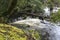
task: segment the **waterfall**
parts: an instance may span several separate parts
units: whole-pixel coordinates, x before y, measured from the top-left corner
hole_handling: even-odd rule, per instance
[[[44,16],[50,16],[50,8],[48,7],[46,7],[42,10],[46,11],[44,12]],[[57,13],[60,9],[60,7],[53,7],[53,9],[52,13]]]
[[[48,33],[49,35],[48,39],[51,40],[60,40],[60,26],[57,25],[57,24],[49,22],[45,20],[43,20],[43,21],[39,19],[30,18],[28,19],[22,20],[14,22],[12,23],[15,24],[26,24],[32,26],[31,28],[35,28],[34,29],[43,31],[42,34],[43,35],[44,35],[44,31]]]

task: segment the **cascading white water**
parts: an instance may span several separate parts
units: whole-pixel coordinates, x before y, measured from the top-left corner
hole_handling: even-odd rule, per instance
[[[43,20],[45,21],[43,21],[39,19],[35,19],[31,18],[29,19],[22,20],[18,21],[12,23],[15,24],[26,24],[32,26],[31,28],[34,28],[38,30],[42,29],[49,33],[50,36],[49,37],[48,36],[49,40],[60,40],[60,26],[56,25],[57,24],[51,23],[50,22]]]
[[[49,35],[48,40],[60,40],[60,25],[59,27],[60,23],[58,25],[47,21],[45,20],[43,21],[39,19],[27,18],[29,19],[22,20],[22,18],[18,18],[18,19],[13,20],[13,24],[26,24],[32,26],[31,28],[37,29],[38,30],[42,30],[43,32],[42,33],[44,36],[44,30],[46,33],[47,31]],[[50,11],[48,7],[47,7],[43,10],[45,10],[45,12],[44,16],[50,16]],[[57,12],[59,10],[54,8],[53,12]],[[18,20],[18,21],[17,22],[17,20]],[[14,21],[15,21],[15,22],[14,23]]]

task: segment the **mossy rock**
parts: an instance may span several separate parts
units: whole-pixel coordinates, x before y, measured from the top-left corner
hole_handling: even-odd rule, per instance
[[[40,35],[37,31],[33,30],[27,30],[29,31],[21,29],[10,25],[4,24],[0,24],[0,40],[41,40],[41,36]]]

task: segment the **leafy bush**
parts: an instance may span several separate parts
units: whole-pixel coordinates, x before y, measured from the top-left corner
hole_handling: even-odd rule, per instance
[[[59,22],[60,20],[60,10],[56,13],[52,13],[51,16],[51,21],[54,22]]]

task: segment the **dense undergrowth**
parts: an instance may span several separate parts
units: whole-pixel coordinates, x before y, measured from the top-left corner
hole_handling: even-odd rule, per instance
[[[56,13],[52,13],[51,16],[51,21],[54,22],[59,22],[60,20],[60,10]]]
[[[41,36],[40,35],[37,31],[33,30],[24,30],[10,25],[4,24],[0,24],[0,40],[41,40]]]

